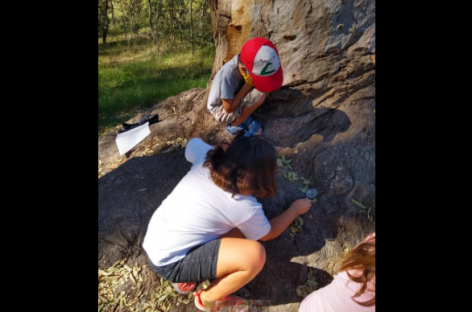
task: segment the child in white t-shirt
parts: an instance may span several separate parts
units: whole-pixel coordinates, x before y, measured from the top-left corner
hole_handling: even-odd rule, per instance
[[[208,288],[195,294],[195,305],[201,310],[210,305],[223,305],[243,299],[229,295],[245,285],[255,277],[264,266],[266,256],[264,247],[256,240],[268,240],[278,237],[298,215],[306,213],[311,205],[310,199],[297,200],[279,216],[269,221],[262,210],[262,205],[254,198],[275,195],[276,191],[274,178],[276,167],[276,156],[274,146],[257,136],[247,137],[240,132],[230,145],[210,146],[198,138],[192,138],[186,146],[185,158],[193,164],[190,170],[156,211],[150,221],[143,245],[155,272],[173,283],[178,292],[188,293],[194,289],[197,281],[213,280]]]

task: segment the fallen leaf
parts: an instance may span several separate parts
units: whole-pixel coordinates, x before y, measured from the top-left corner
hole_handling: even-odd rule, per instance
[[[289,164],[293,161],[291,160],[285,159],[285,158],[282,154],[282,163],[285,164]]]
[[[371,214],[370,215],[371,209],[371,207],[369,207],[369,209],[367,213],[368,221],[373,221],[373,218]]]
[[[277,158],[277,165],[279,168],[283,167],[283,164],[281,159],[279,158]]]
[[[303,220],[299,215],[297,218],[298,223],[299,221],[300,226],[304,225],[303,224]]]
[[[359,202],[354,199],[351,199],[351,202],[358,206],[358,207],[362,209],[366,209],[367,207],[363,205],[363,204]]]
[[[121,277],[119,276],[104,276],[100,278],[102,279],[100,280],[102,280],[110,282],[116,280],[117,280]]]
[[[168,296],[167,292],[166,294],[165,294],[159,298],[158,303],[159,304],[165,300]]]
[[[143,192],[147,190],[147,188],[143,188],[143,189],[138,190],[138,192]]]
[[[109,301],[107,298],[99,294],[99,298],[101,302],[106,303],[110,302]]]
[[[305,187],[301,188],[300,186],[299,188],[301,192],[306,193],[307,190],[309,186],[310,185],[306,184]]]
[[[303,297],[305,296],[306,292],[306,286],[304,285],[300,285],[296,287],[296,292],[298,296]]]
[[[298,174],[294,171],[290,171],[289,170],[288,175],[283,174],[285,175],[284,176],[288,181],[293,182],[298,180]]]
[[[308,284],[313,287],[315,287],[319,284],[313,279],[308,279],[307,281],[307,285]]]
[[[113,274],[113,272],[107,272],[103,270],[99,269],[98,271],[98,275],[99,277],[102,276],[107,276]]]

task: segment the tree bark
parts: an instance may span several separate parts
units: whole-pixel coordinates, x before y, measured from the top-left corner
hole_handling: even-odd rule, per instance
[[[111,7],[112,21],[113,25],[115,25],[115,21],[114,10],[114,6],[113,1],[110,1],[111,5]]]
[[[168,6],[170,22],[170,34],[171,42],[173,43],[175,38],[174,37],[174,14],[173,2],[172,0],[168,0]]]
[[[156,40],[154,24],[152,20],[152,1],[150,0],[148,0],[149,15],[148,20],[151,30],[152,40],[153,38],[153,43],[156,44]]]
[[[159,41],[157,28],[158,28],[159,8],[159,1],[156,2],[156,13],[155,17],[153,14],[153,9],[152,0],[148,0],[149,12],[149,18],[148,18],[152,36],[153,42],[157,49],[157,52],[159,52]],[[153,15],[155,19],[155,22],[153,19]]]
[[[106,17],[106,24],[103,29],[102,38],[103,44],[106,44],[106,39],[108,31],[110,21],[108,17],[107,11],[108,7],[108,0],[105,0],[104,13],[104,17]]]
[[[205,7],[202,2],[201,7],[202,10],[201,11],[200,28],[200,32],[202,36],[203,34],[203,23],[204,15]]]
[[[157,50],[159,53],[159,35],[158,30],[157,32],[158,27],[160,12],[160,0],[157,0],[156,9],[156,38]],[[162,30],[162,27],[161,28]]]

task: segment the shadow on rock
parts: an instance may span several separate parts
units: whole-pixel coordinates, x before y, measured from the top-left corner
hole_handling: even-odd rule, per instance
[[[299,143],[307,141],[315,134],[322,136],[323,138],[321,142],[329,142],[339,133],[347,131],[350,127],[351,123],[348,117],[343,111],[332,108],[314,108],[312,102],[312,98],[295,89],[282,89],[271,94],[264,103],[254,115],[254,119],[258,120],[266,125],[266,130],[263,136],[275,146],[293,148]]]

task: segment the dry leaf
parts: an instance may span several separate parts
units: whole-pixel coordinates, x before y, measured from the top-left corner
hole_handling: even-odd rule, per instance
[[[288,160],[287,158],[287,161],[283,155],[282,156],[282,161],[281,159],[282,163],[287,165],[291,163],[292,161],[293,160]]]
[[[307,285],[308,284],[313,287],[315,287],[319,284],[313,279],[308,279],[307,281]]]
[[[112,274],[114,272],[107,272],[103,270],[98,269],[100,270],[98,270],[98,274],[99,278],[101,276],[107,276]]]
[[[109,301],[107,298],[99,294],[99,298],[101,302],[106,303],[110,302]]]
[[[277,158],[277,162],[276,160],[277,164],[277,165],[279,168],[283,167],[283,164],[281,159],[279,158]]]
[[[301,192],[306,193],[307,190],[309,186],[308,184],[305,184],[305,187],[301,188],[299,188]]]
[[[363,205],[363,204],[359,202],[354,199],[351,199],[351,202],[358,206],[358,207],[362,209],[366,209],[367,207]]]
[[[303,297],[305,296],[306,292],[306,286],[304,285],[300,285],[296,287],[296,292],[298,296]]]

